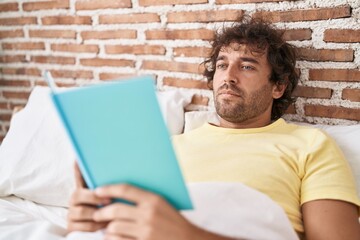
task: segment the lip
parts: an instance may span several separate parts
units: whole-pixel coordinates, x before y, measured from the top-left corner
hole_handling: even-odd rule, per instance
[[[219,95],[234,96],[239,97],[241,96],[233,91],[229,90],[223,90],[219,92],[218,95]]]

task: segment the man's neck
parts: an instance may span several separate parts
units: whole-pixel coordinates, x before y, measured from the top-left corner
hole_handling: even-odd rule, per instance
[[[254,118],[250,119],[240,122],[233,122],[225,120],[220,117],[220,120],[219,127],[227,128],[240,129],[257,128],[264,127],[272,123],[270,116],[269,118]]]

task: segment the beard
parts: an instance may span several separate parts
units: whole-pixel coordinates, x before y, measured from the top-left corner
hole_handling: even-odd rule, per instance
[[[272,106],[273,100],[271,93],[272,88],[270,83],[265,85],[261,88],[247,95],[245,92],[233,85],[226,83],[220,87],[214,94],[216,112],[221,118],[227,121],[235,123],[240,123],[258,116],[265,112],[268,108]],[[221,96],[216,93],[223,89],[230,90],[234,92],[240,96],[233,99],[221,99]]]

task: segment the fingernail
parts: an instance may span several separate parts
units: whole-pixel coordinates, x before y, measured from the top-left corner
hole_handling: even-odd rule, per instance
[[[100,195],[104,193],[104,192],[103,188],[99,187],[101,188],[97,188],[95,189],[95,193]]]

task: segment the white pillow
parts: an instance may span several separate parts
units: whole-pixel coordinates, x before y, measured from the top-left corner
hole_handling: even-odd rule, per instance
[[[49,96],[49,88],[38,86],[34,88],[24,109],[13,116],[10,124],[10,128],[0,147],[0,197],[3,196],[15,195],[22,198],[39,203],[49,205],[67,207],[69,198],[74,188],[73,169],[73,163],[75,155],[56,112]],[[184,117],[184,106],[191,102],[191,96],[183,94],[175,89],[169,91],[159,92],[157,94],[161,109],[169,129],[170,134],[177,134],[183,131]]]
[[[177,90],[168,90],[162,91],[157,92],[158,101],[165,121],[171,135],[178,134],[182,133],[184,129],[184,110],[185,106],[189,104],[192,98],[192,94],[184,92]]]
[[[10,128],[0,147],[0,190],[0,196],[4,196],[15,195],[19,197],[39,203],[56,206],[67,206],[69,197],[74,188],[73,173],[73,163],[75,156],[51,102],[50,103],[49,89],[44,87],[36,87],[32,92],[25,108],[13,116],[10,124]]]
[[[356,181],[357,187],[357,191],[360,198],[360,149],[359,145],[360,141],[360,124],[354,125],[315,125],[300,123],[296,123],[294,124],[309,125],[318,128],[322,129],[330,135],[337,143],[343,152],[351,167]],[[216,112],[200,111],[194,111],[185,113],[185,124],[184,131],[189,131],[196,128],[201,126],[206,122],[218,124],[219,122],[219,118]]]
[[[201,126],[205,123],[207,122],[215,124],[219,124],[219,116],[213,111],[194,111],[190,112],[186,112],[185,115],[185,121],[184,132],[186,132],[197,128]]]

